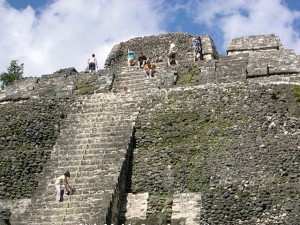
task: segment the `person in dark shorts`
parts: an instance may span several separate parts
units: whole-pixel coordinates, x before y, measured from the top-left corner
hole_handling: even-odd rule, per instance
[[[145,64],[146,64],[147,58],[143,53],[144,52],[140,52],[139,54],[138,61],[138,69],[143,68],[144,68]]]
[[[98,68],[97,60],[94,53],[93,55],[92,53],[92,57],[89,58],[87,62],[88,62],[89,68],[90,73],[95,73],[96,71],[96,67]]]
[[[177,65],[178,65],[178,61],[174,58],[176,58],[176,47],[175,43],[170,41],[169,44],[170,42],[170,47],[167,57],[167,65],[170,66],[171,66],[171,62],[175,62],[176,64]]]

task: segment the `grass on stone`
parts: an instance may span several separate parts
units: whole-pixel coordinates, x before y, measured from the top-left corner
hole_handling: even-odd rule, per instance
[[[94,84],[88,83],[79,83],[79,85],[78,83],[76,87],[77,91],[77,94],[80,95],[89,94],[91,90],[95,89],[94,88]]]
[[[297,102],[300,102],[300,85],[292,85],[292,89],[295,96]]]

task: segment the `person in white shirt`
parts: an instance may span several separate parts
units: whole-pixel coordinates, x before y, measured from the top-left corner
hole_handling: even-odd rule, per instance
[[[96,68],[98,68],[97,60],[94,53],[93,55],[92,53],[92,57],[89,58],[87,62],[88,62],[89,68],[90,73],[94,73],[96,72]]]
[[[57,178],[56,177],[55,187],[57,192],[56,197],[56,202],[58,203],[60,202],[61,194],[61,187],[64,186],[63,188],[68,192],[71,192],[71,188],[68,182],[67,177],[70,178],[70,173],[71,172],[67,171],[63,174],[65,175],[62,175]]]
[[[175,59],[176,55],[176,46],[174,42],[170,41],[169,44],[170,42],[170,47],[169,51],[167,55],[167,65],[170,66],[171,66],[171,62],[174,61],[178,67],[178,61]]]

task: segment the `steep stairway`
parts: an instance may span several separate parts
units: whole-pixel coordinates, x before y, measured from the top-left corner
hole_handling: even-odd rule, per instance
[[[32,204],[25,214],[18,218],[11,218],[11,224],[18,225],[56,225],[93,224],[106,223],[106,215],[110,209],[117,184],[120,177],[120,172],[126,161],[128,146],[132,135],[134,122],[139,111],[138,101],[139,97],[133,94],[125,93],[119,93],[117,94],[96,94],[78,99],[74,105],[74,109],[68,116],[61,130],[61,133],[53,150],[38,187],[32,199]],[[55,203],[55,197],[56,193],[54,185],[54,178],[64,173],[68,169],[71,173],[71,177],[68,182],[76,189],[75,195],[65,197],[64,201],[60,203]]]
[[[159,88],[165,83],[166,79],[175,79],[173,75],[176,75],[176,68],[175,66],[167,67],[165,62],[161,62],[159,63],[154,63],[156,66],[156,72],[154,77],[150,78],[145,78],[144,71],[143,69],[139,69],[134,66],[129,68],[127,67],[122,67],[122,69],[120,73],[116,74],[115,81],[114,85],[113,86],[114,89],[120,91],[124,90],[124,88],[127,88],[129,92],[133,92],[132,91],[136,92],[147,93],[147,91]]]

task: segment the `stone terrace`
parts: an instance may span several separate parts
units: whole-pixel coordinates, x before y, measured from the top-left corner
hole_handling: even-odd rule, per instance
[[[227,50],[227,54],[229,55],[236,54],[245,53],[253,51],[261,51],[278,50],[283,49],[282,45],[278,37],[273,34],[269,34],[271,35],[262,35],[250,36],[242,37],[231,39],[228,45]]]
[[[197,75],[198,84],[215,83],[228,83],[236,81],[247,82],[247,81],[254,82],[258,82],[263,79],[256,79],[252,80],[250,79],[266,77],[262,80],[275,80],[278,82],[294,82],[299,78],[300,70],[300,60],[293,50],[283,49],[282,45],[278,37],[272,34],[273,35],[264,35],[244,37],[236,38],[231,40],[227,48],[228,56],[208,61],[205,61],[199,64],[199,69],[201,72]]]

